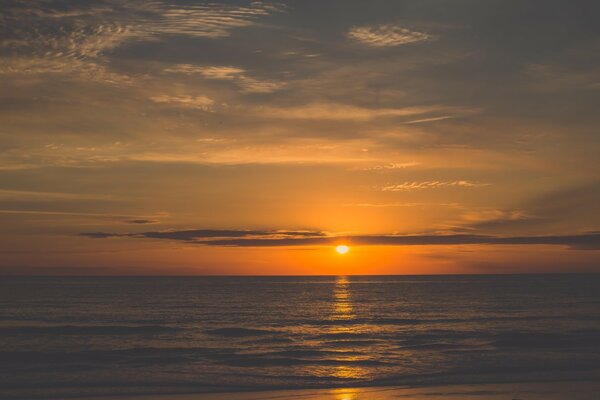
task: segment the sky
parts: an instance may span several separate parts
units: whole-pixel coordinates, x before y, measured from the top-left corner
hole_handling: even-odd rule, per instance
[[[600,1],[425,0],[229,2],[106,0],[86,1],[7,1],[2,1],[0,16],[0,274],[116,275],[275,274],[407,274],[600,272]],[[333,251],[338,243],[351,246],[344,256]]]

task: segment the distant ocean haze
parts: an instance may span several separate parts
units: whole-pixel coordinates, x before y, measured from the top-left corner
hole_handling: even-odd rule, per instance
[[[597,379],[600,369],[600,275],[551,275],[487,276],[238,277],[4,277],[0,282],[0,398],[41,398],[121,394],[210,392],[288,388],[313,388],[501,382],[554,381],[573,379]]]

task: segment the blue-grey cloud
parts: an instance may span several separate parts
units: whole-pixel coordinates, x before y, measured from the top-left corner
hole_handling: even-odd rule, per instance
[[[160,222],[156,220],[144,219],[130,219],[132,220],[124,221],[130,224],[154,224]]]
[[[212,246],[247,247],[273,247],[296,246],[331,245],[342,243],[347,243],[353,245],[371,245],[394,246],[421,245],[558,245],[567,246],[574,249],[600,249],[600,232],[568,235],[516,236],[471,235],[467,234],[397,235],[359,235],[329,236],[320,231],[248,230],[221,230],[199,229],[200,230],[161,231],[134,233],[106,233],[100,232],[84,233],[80,235],[95,238],[126,237],[141,238],[165,239]]]
[[[557,189],[535,196],[531,199],[519,205],[518,210],[510,212],[500,212],[496,218],[486,219],[469,224],[466,228],[484,231],[492,231],[498,233],[521,231],[533,231],[542,232],[559,228],[568,224],[578,223],[582,226],[597,227],[600,222],[599,215],[595,210],[600,201],[600,184],[597,180],[575,186]]]
[[[82,233],[79,235],[94,238],[126,237],[139,238],[165,239],[189,242],[200,243],[207,239],[221,238],[223,240],[229,240],[241,238],[283,239],[300,238],[311,238],[326,237],[325,233],[320,231],[298,230],[238,230],[216,229],[192,229],[188,230],[153,231],[136,233],[114,233],[96,232]]]

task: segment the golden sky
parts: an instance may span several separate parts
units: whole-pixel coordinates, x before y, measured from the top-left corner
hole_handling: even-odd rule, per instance
[[[566,272],[600,271],[600,52],[600,3],[580,1],[370,1],[206,2],[200,1],[8,1],[3,7],[0,28],[0,274],[371,274]],[[347,255],[335,253],[336,244],[350,245]]]

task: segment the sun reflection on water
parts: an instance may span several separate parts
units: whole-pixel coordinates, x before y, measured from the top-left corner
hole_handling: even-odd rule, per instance
[[[354,318],[353,309],[350,295],[349,286],[349,282],[347,277],[341,276],[337,277],[334,288],[334,307],[333,320],[348,320]]]
[[[357,394],[355,389],[334,389],[330,392],[335,396],[334,399],[337,400],[354,400],[358,399]]]
[[[333,298],[334,299],[332,320],[345,321],[355,318],[352,301],[350,287],[350,283],[347,277],[339,275],[336,279],[333,291]],[[331,370],[330,375],[337,378],[354,379],[358,379],[363,378],[367,375],[367,371],[363,368],[356,365],[349,364],[347,365],[340,365],[335,367]],[[330,332],[334,334],[350,334],[359,333],[353,324],[338,326],[334,325]],[[357,361],[359,357],[351,356],[342,353],[340,359],[350,362]]]
[[[369,369],[360,363],[371,358],[361,353],[365,347],[361,347],[360,351],[356,348],[355,339],[365,333],[364,325],[357,325],[352,321],[356,318],[355,309],[352,300],[351,285],[349,279],[344,276],[338,276],[335,281],[333,287],[331,310],[328,320],[330,324],[325,325],[323,333],[324,341],[320,343],[330,355],[328,357],[332,365],[307,366],[305,372],[311,375],[349,380],[364,380],[370,377]],[[347,391],[340,395],[339,400],[351,400],[355,399],[353,394]]]

